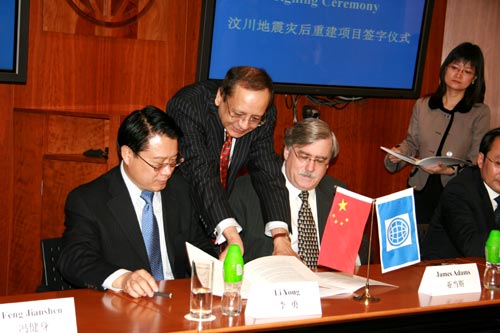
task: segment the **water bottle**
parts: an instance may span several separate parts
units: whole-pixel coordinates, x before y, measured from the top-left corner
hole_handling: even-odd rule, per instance
[[[486,266],[484,273],[483,280],[483,284],[484,288],[492,290],[500,290],[500,230],[492,230],[486,242],[485,248]]]
[[[240,247],[235,244],[230,244],[226,257],[224,261],[223,269],[224,283],[224,291],[221,302],[221,309],[223,314],[229,316],[238,316],[241,312],[242,303],[240,291],[243,277],[243,271],[244,263]]]

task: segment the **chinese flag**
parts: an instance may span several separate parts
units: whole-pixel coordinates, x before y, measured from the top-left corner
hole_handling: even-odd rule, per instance
[[[373,199],[363,196],[340,187],[337,187],[335,196],[330,211],[322,238],[318,261],[318,265],[329,267],[344,272],[352,274],[354,272],[356,260],[363,234],[364,228],[372,206]]]

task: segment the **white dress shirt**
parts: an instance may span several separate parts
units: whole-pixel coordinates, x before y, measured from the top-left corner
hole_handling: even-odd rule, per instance
[[[165,280],[173,280],[174,276],[170,264],[167,251],[163,220],[161,196],[161,192],[154,192],[152,204],[153,204],[154,214],[158,224],[159,232],[161,256],[162,258],[163,273]],[[140,197],[141,191],[129,178],[124,170],[122,161],[120,165],[120,170],[133,204],[138,220],[139,226],[142,231],[142,226],[140,222],[142,219],[142,212],[146,202]],[[125,269],[119,269],[109,276],[104,282],[102,287],[116,291],[121,290],[112,287],[112,283],[121,275],[130,271]]]

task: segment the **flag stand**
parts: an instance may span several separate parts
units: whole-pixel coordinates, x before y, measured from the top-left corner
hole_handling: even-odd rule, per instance
[[[380,298],[379,298],[372,296],[369,289],[370,289],[369,279],[370,275],[371,248],[372,240],[373,229],[373,225],[375,205],[375,201],[373,201],[372,206],[371,223],[370,230],[370,234],[368,250],[367,276],[367,278],[364,293],[361,295],[357,295],[352,298],[357,301],[364,302],[366,306],[370,303],[380,301]]]

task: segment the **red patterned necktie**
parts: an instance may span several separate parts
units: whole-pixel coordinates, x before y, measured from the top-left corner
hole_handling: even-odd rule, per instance
[[[220,179],[222,184],[224,188],[226,188],[227,178],[228,169],[229,165],[230,152],[231,150],[232,138],[226,130],[226,140],[223,145],[221,150],[220,159]]]

